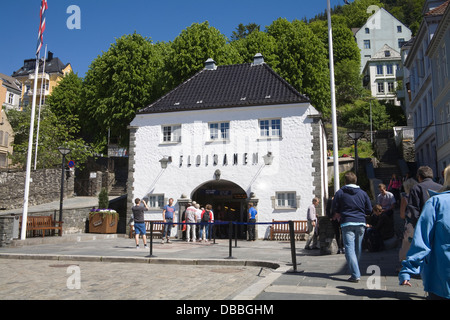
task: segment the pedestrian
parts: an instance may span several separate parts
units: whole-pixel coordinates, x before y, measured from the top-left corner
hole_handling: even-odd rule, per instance
[[[251,202],[249,202],[248,205],[248,229],[247,227],[248,235],[248,241],[255,241],[256,239],[255,228],[256,230],[256,222],[258,214],[257,210],[254,208],[254,204]]]
[[[395,247],[396,241],[394,229],[394,223],[393,216],[383,212],[381,205],[375,205],[373,208],[373,212],[371,216],[366,219],[367,222],[366,227],[366,233],[365,237],[368,245],[367,249],[372,252],[379,251],[385,249],[391,249]]]
[[[416,275],[420,274],[423,282],[424,289],[428,294],[428,299],[450,299],[450,253],[448,249],[450,246],[450,239],[449,235],[450,225],[450,165],[444,171],[444,185],[438,192],[430,191],[430,197],[425,204],[416,225],[414,236],[406,258],[402,263],[403,267],[399,274],[399,281],[401,285],[411,286],[410,279],[411,274]]]
[[[333,198],[335,197],[332,197],[328,199],[326,207],[326,214],[329,218],[332,224],[338,249],[337,254],[340,254],[345,252],[342,241],[340,223],[337,218],[332,208]]]
[[[135,236],[136,249],[140,249],[139,242],[139,236],[142,235],[144,246],[144,248],[147,248],[146,230],[145,223],[145,219],[144,212],[149,209],[147,203],[139,198],[135,198],[135,204],[132,208],[132,212],[134,224]],[[143,204],[143,206],[140,205]]]
[[[319,249],[318,244],[318,229],[317,222],[318,222],[316,214],[316,207],[317,207],[319,203],[319,199],[316,197],[312,200],[312,204],[308,207],[307,216],[307,225],[308,229],[306,237],[307,237],[305,247],[305,249],[309,250],[314,249]],[[311,241],[312,243],[312,248],[311,245]]]
[[[212,214],[213,216],[212,209],[212,205],[208,204],[206,204],[204,209],[201,214],[201,226],[200,235],[202,243],[203,241],[207,242],[209,237],[209,224],[212,220]]]
[[[192,236],[192,241],[195,242],[196,240],[196,231],[195,233],[196,227],[196,209],[192,203],[188,203],[188,207],[186,210],[186,226],[187,224],[186,231],[186,242],[190,242],[191,238],[191,234]]]
[[[344,177],[346,185],[336,192],[333,202],[333,207],[336,217],[340,221],[345,251],[345,256],[350,270],[351,276],[348,280],[352,282],[359,282],[360,278],[359,261],[362,249],[362,242],[364,234],[366,221],[364,218],[372,212],[372,206],[369,198],[366,192],[357,185],[357,176],[352,172],[347,172]]]
[[[202,211],[204,211],[200,208],[200,204],[196,203],[194,206],[196,209],[196,215],[195,213],[196,220],[196,236],[199,242],[201,239],[201,219]]]
[[[388,215],[393,215],[394,210],[396,202],[394,195],[391,192],[387,191],[386,186],[385,184],[380,184],[379,183],[378,188],[380,192],[377,197],[377,204],[378,204],[382,206],[382,212],[387,214]]]
[[[407,206],[411,188],[418,183],[414,178],[409,178],[403,183],[403,187],[404,191],[401,196],[400,213],[400,218],[404,220],[405,222],[403,230],[403,235],[401,247],[399,251],[399,262],[400,262],[406,259],[406,255],[410,247],[411,242],[414,234],[414,227],[412,223],[410,212],[407,210]]]
[[[167,243],[170,243],[170,236],[172,228],[174,227],[173,222],[174,222],[175,208],[173,205],[173,198],[170,198],[169,201],[168,205],[164,206],[162,215],[163,217],[163,222],[165,223],[164,228],[162,235],[162,239],[161,243],[164,244],[164,237],[166,237]]]
[[[388,186],[387,190],[391,192],[394,196],[396,201],[399,201],[400,199],[400,192],[402,185],[402,180],[399,178],[396,177],[398,176],[394,173],[393,173]]]
[[[441,189],[443,186],[433,181],[433,171],[430,167],[426,166],[422,166],[418,168],[417,175],[418,184],[411,188],[410,195],[408,201],[407,209],[411,217],[411,224],[415,227],[423,207],[430,196],[429,194],[429,190],[436,191]]]

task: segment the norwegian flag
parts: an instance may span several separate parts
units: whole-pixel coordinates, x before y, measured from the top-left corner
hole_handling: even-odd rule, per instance
[[[46,26],[46,22],[45,13],[48,8],[48,5],[47,0],[43,0],[41,1],[40,14],[40,23],[39,30],[37,48],[36,55],[37,57],[43,45],[43,34],[45,30]]]

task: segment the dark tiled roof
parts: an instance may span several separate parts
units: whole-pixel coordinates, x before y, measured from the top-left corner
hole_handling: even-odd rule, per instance
[[[49,59],[47,59],[45,67],[45,72],[51,74],[56,73],[60,73],[70,64],[64,64],[60,59],[56,57]],[[35,59],[24,60],[24,65],[18,70],[13,73],[11,77],[18,77],[25,76],[30,74],[34,74],[35,71],[36,61]],[[40,60],[39,67],[39,72],[43,72],[43,62],[44,61]]]
[[[301,94],[276,73],[265,63],[255,65],[250,63],[245,64],[222,66],[218,66],[215,70],[203,69],[191,78],[161,98],[137,113],[159,113],[192,110],[212,109],[264,105],[284,104],[309,102],[308,98]]]

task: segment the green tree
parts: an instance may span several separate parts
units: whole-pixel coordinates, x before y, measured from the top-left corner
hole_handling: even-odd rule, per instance
[[[72,150],[70,156],[77,164],[82,167],[88,157],[93,155],[96,150],[91,146],[85,143],[85,141],[77,136],[78,132],[78,128],[69,124],[60,118],[52,111],[50,107],[44,105],[41,110],[41,119],[39,129],[39,137],[37,163],[37,168],[50,168],[59,166],[61,163],[61,155],[58,150],[59,145],[68,147]],[[26,163],[31,115],[31,108],[24,111],[8,110],[8,117],[15,133],[14,148],[14,152],[12,159],[14,164],[24,167]],[[37,123],[34,124],[35,131],[33,136],[36,137],[37,129]],[[36,151],[33,147],[33,153]]]
[[[232,42],[230,45],[236,49],[241,57],[242,57],[243,61],[248,63],[253,61],[255,54],[259,53],[263,54],[266,63],[273,68],[277,66],[278,62],[278,58],[276,54],[276,40],[272,36],[265,32],[259,31],[254,31],[246,37]]]
[[[342,10],[343,14],[347,21],[347,26],[350,28],[359,28],[363,26],[366,22],[369,17],[374,13],[370,10],[370,6],[376,6],[380,7],[380,8],[384,6],[382,2],[378,0],[356,0],[352,2],[351,1],[350,5],[343,6]]]
[[[363,95],[364,91],[362,84],[362,76],[359,71],[360,61],[350,60],[342,60],[335,64],[335,82],[336,100],[336,104],[338,107],[342,105],[350,103],[358,99]]]
[[[246,38],[250,34],[255,31],[260,31],[260,25],[256,24],[257,23],[252,23],[245,25],[244,26],[241,22],[236,29],[237,30],[232,32],[231,40],[234,41]]]
[[[210,26],[208,21],[201,23],[194,23],[189,27],[182,31],[180,35],[175,38],[171,45],[171,50],[165,62],[166,66],[166,73],[169,77],[169,88],[174,88],[204,68],[204,63],[208,58],[212,58],[219,65],[224,65],[241,63],[242,59],[235,48],[227,44],[228,40],[220,31],[215,28]]]
[[[51,95],[47,99],[46,103],[57,118],[73,129],[81,129],[80,122],[80,115],[82,104],[82,98],[83,80],[74,73],[72,72],[64,76],[64,77],[53,90]]]
[[[98,145],[106,146],[108,135],[119,139],[119,145],[128,146],[129,135],[127,127],[134,118],[136,111],[143,108],[162,95],[163,84],[161,78],[165,74],[161,71],[164,63],[160,55],[163,50],[159,44],[154,45],[151,40],[136,33],[120,37],[109,49],[93,61],[86,75],[83,85],[83,110],[82,115],[86,125],[85,130],[94,138],[94,142]]]
[[[330,113],[330,96],[329,73],[328,64],[326,58],[326,52],[322,42],[312,31],[305,22],[297,20],[290,22],[285,19],[280,18],[267,27],[267,33],[276,40],[276,54],[278,57],[278,63],[274,68],[280,75],[300,92],[310,97],[312,103],[326,118]]]

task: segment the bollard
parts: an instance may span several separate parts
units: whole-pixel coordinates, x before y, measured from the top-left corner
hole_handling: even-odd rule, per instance
[[[232,232],[233,234],[232,229],[232,221],[230,221],[229,224],[229,257],[225,259],[235,259],[232,255]]]
[[[297,268],[296,252],[295,243],[294,223],[291,219],[289,222],[289,223],[290,245],[291,243],[291,254],[293,267],[293,271],[290,272],[297,273],[301,273],[304,271],[298,271]]]
[[[153,254],[153,226],[154,222],[152,220],[150,223],[150,237],[149,242],[150,252],[149,257],[156,257]]]
[[[235,248],[237,248],[237,239],[238,229],[237,224],[235,224]]]

